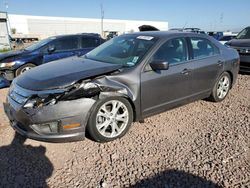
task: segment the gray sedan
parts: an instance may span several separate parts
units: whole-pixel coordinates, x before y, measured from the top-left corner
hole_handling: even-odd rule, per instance
[[[29,138],[45,141],[58,142],[73,141],[83,139],[86,132],[94,140],[100,142],[107,142],[123,136],[128,130],[133,121],[139,121],[145,118],[196,100],[207,98],[215,102],[220,102],[226,97],[236,80],[239,68],[239,56],[236,50],[224,46],[209,36],[192,33],[180,32],[164,32],[156,31],[150,32],[134,33],[120,36],[108,41],[82,57],[71,57],[40,66],[30,70],[14,80],[10,88],[5,107],[5,111],[9,118],[12,126],[17,132]]]

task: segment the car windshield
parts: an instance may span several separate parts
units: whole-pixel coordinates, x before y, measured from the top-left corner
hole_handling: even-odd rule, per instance
[[[54,37],[49,37],[51,38],[44,39],[29,46],[25,48],[25,50],[32,51],[37,49],[43,46],[49,42],[55,39]]]
[[[237,36],[236,38],[239,39],[250,39],[250,27],[243,29]]]
[[[151,36],[126,35],[124,36],[116,37],[106,42],[102,45],[93,50],[86,55],[85,54],[85,58],[114,64],[120,64],[126,66],[133,66],[137,64],[141,61],[143,57],[156,42],[157,40],[156,38]]]

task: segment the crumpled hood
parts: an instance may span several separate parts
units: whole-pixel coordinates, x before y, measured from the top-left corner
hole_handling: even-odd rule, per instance
[[[240,47],[250,47],[250,39],[234,39],[230,41],[227,43],[231,46]]]
[[[110,73],[122,68],[122,65],[119,65],[101,62],[91,60],[80,57],[72,57],[52,62],[39,66],[28,71],[16,78],[16,84],[26,89],[37,91],[55,89],[63,88],[68,86],[77,81],[94,77],[108,73]]]
[[[25,55],[30,52],[22,50],[18,50],[16,51],[12,51],[0,54],[0,62],[5,62],[5,60],[10,61],[14,61],[16,57],[17,58],[19,56]]]

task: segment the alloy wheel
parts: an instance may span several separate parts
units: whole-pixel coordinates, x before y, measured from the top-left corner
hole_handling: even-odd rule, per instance
[[[21,74],[22,74],[27,71],[31,69],[33,67],[25,67],[21,70]]]
[[[229,76],[224,75],[226,76],[221,77],[221,78],[218,83],[217,91],[217,95],[219,99],[223,99],[227,94],[229,90],[230,82],[229,78],[227,77]]]
[[[99,133],[103,136],[109,138],[113,138],[119,136],[124,130],[127,126],[129,121],[129,114],[128,110],[126,106],[123,102],[116,100],[112,100],[103,104],[99,109],[96,116],[96,126]]]

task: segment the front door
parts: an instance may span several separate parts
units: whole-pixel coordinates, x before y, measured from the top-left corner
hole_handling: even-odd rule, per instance
[[[141,104],[142,116],[144,117],[160,112],[178,105],[185,99],[191,95],[192,95],[192,91],[190,88],[191,83],[192,72],[189,66],[188,57],[187,43],[185,38],[177,38],[169,40],[160,47],[156,52],[151,59],[149,63],[153,61],[165,61],[169,63],[169,69],[165,70],[155,71],[149,68],[150,64],[146,65],[146,69],[141,74]]]
[[[43,48],[42,53],[44,54],[43,57],[43,63],[45,63],[72,56],[77,55],[77,51],[79,50],[79,39],[77,36],[73,36],[73,37],[70,36],[68,37],[59,38],[51,42]],[[49,52],[48,49],[53,47],[54,49],[54,51]]]

